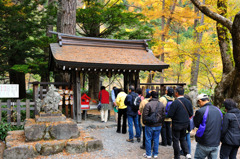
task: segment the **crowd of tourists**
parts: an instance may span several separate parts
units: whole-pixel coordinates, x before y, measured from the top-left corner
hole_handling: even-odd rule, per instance
[[[129,136],[126,140],[127,142],[134,143],[134,141],[141,142],[141,135],[142,137],[142,145],[139,147],[146,150],[142,157],[149,158],[158,158],[158,151],[159,145],[164,146],[172,146],[174,151],[174,159],[180,159],[181,154],[188,159],[193,158],[191,155],[191,144],[190,133],[196,126],[197,130],[195,135],[195,139],[197,143],[194,156],[195,159],[218,159],[220,141],[221,143],[219,159],[236,159],[237,154],[240,143],[240,111],[237,107],[237,103],[232,99],[226,99],[223,103],[226,113],[224,116],[219,108],[213,105],[210,100],[209,96],[205,94],[201,94],[197,96],[197,104],[199,109],[194,113],[190,97],[184,94],[184,88],[180,86],[174,89],[170,87],[167,87],[165,94],[159,98],[158,93],[154,90],[147,90],[145,99],[143,96],[142,89],[137,87],[136,92],[134,86],[129,86],[129,94],[127,94],[121,89],[113,88],[111,98],[112,96],[113,105],[118,108],[117,123],[117,133],[127,134],[127,121],[128,123],[128,130]],[[103,99],[109,97],[109,94],[105,92],[105,86],[99,93],[99,100],[109,104],[109,99],[104,101]],[[101,110],[101,120],[105,123],[107,119],[106,106],[103,106],[103,110]],[[161,137],[161,143],[158,142]],[[133,128],[135,128],[135,132],[134,134]]]

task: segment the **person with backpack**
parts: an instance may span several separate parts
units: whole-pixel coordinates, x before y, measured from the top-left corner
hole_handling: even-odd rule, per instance
[[[224,115],[223,122],[221,138],[222,143],[220,151],[220,159],[236,159],[237,154],[239,146],[240,146],[240,111],[237,107],[237,103],[234,100],[230,99],[226,99],[223,104],[226,109],[227,113]]]
[[[171,122],[172,122],[171,118],[168,118],[168,112],[173,101],[174,101],[174,97],[173,96],[174,92],[173,88],[169,87],[166,90],[166,95],[165,95],[160,98],[160,102],[162,102],[165,108],[165,113],[166,117],[164,121],[162,126],[161,133],[162,143],[161,141],[160,145],[165,146],[169,145],[170,147],[172,143],[172,138],[171,134],[172,135],[171,129],[170,125],[171,127]]]
[[[128,128],[129,135],[129,139],[125,140],[132,143],[134,142],[133,123],[135,128],[136,132],[135,138],[136,137],[138,142],[142,141],[141,140],[140,137],[140,133],[138,121],[138,109],[140,108],[134,105],[135,100],[138,96],[138,94],[134,92],[134,86],[130,85],[129,88],[129,93],[125,99],[124,103],[127,107],[127,114],[128,124],[129,130]]]
[[[160,102],[158,100],[158,95],[156,91],[152,91],[151,93],[149,102],[146,104],[143,110],[142,117],[143,115],[143,122],[145,125],[145,140],[146,153],[143,154],[143,157],[147,158],[151,158],[153,155],[153,158],[158,158],[158,154],[159,138],[160,133],[162,124],[163,120],[164,122],[165,114],[165,110],[164,105]],[[153,151],[151,154],[151,147],[153,146]],[[153,141],[153,145],[151,143],[152,139]]]
[[[197,104],[201,107],[196,112],[194,117],[194,121],[195,127],[199,128],[198,129],[196,133],[195,138],[197,143],[194,158],[197,159],[202,159],[208,157],[208,159],[217,159],[218,153],[218,148],[220,143],[222,124],[222,113],[220,109],[213,105],[212,104],[207,94],[201,94],[197,96]]]
[[[188,99],[184,98],[184,89],[182,86],[178,86],[175,90],[175,92],[176,100],[172,103],[168,112],[168,118],[169,116],[172,120],[172,137],[174,153],[174,159],[180,159],[180,155],[179,140],[181,144],[180,144],[186,158],[189,159],[191,158],[191,154],[190,156],[189,152],[187,143],[185,139],[186,135],[186,131],[189,127],[190,123],[189,116],[190,118],[193,114],[193,109],[192,105]]]
[[[141,88],[137,88],[136,91],[136,92],[138,95],[138,96],[135,100],[134,104],[137,108],[138,106],[138,109],[139,109],[140,105],[141,102],[144,98],[142,94],[142,89]],[[140,135],[141,136],[142,129],[141,120],[141,114],[139,110],[138,110],[138,123],[139,123]]]

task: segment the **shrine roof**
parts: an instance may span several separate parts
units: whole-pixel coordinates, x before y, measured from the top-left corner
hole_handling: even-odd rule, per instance
[[[89,69],[93,69],[97,70],[101,69],[118,70],[140,70],[149,71],[151,70],[156,71],[160,71],[169,67],[169,65],[161,61],[154,56],[152,52],[148,47],[147,41],[151,40],[127,40],[105,39],[101,38],[81,37],[58,33],[58,38],[59,42],[50,44],[52,58],[50,62],[54,61],[58,68],[69,68],[77,70]]]

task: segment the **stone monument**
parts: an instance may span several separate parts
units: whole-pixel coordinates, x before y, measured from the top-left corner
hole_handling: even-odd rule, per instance
[[[103,149],[102,141],[86,135],[86,133],[84,133],[85,136],[80,136],[80,132],[78,128],[77,124],[74,120],[67,118],[61,112],[58,108],[58,105],[61,99],[61,98],[57,91],[53,85],[51,85],[48,92],[43,100],[37,99],[37,110],[39,111],[39,115],[35,115],[35,119],[26,119],[24,126],[24,131],[14,131],[8,132],[8,136],[6,138],[6,148],[8,148],[4,150],[4,159],[13,159],[17,158],[19,159],[32,158],[41,155],[45,156],[55,154],[61,152],[65,149],[66,152],[71,153],[78,153],[89,152]]]
[[[192,86],[189,88],[190,92],[189,91],[188,95],[191,99],[193,107],[194,109],[197,105],[197,101],[198,91],[197,86]]]

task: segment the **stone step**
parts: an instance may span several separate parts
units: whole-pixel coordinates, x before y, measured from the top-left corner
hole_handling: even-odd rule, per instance
[[[103,146],[102,141],[90,136],[86,133],[81,131],[81,136],[77,138],[73,139],[63,140],[43,140],[31,142],[26,142],[25,140],[24,131],[15,131],[9,132],[7,137],[6,140],[6,145],[7,149],[4,150],[3,157],[5,159],[21,159],[32,158],[36,157],[40,155],[46,156],[55,154],[64,151],[70,154],[89,152],[90,152],[103,149]]]

